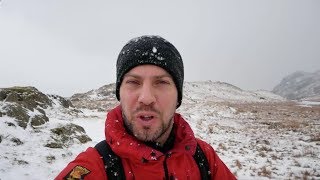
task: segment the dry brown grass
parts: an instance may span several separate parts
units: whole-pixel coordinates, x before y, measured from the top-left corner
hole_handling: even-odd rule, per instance
[[[273,179],[313,179],[320,176],[319,171],[319,166],[315,163],[319,158],[320,132],[319,134],[320,124],[320,106],[312,107],[303,107],[293,102],[269,103],[245,103],[225,102],[224,104],[220,102],[214,106],[225,106],[216,108],[222,112],[226,111],[229,116],[229,107],[237,110],[229,117],[219,117],[219,113],[213,114],[213,117],[218,117],[218,121],[213,120],[210,124],[205,127],[202,126],[210,136],[210,140],[218,136],[217,140],[211,140],[216,148],[218,154],[223,157],[227,155],[233,159],[230,164],[230,168],[241,177],[244,174],[254,177],[258,176]],[[221,142],[221,134],[229,138]],[[260,162],[265,162],[263,167],[259,166]],[[243,157],[240,163],[239,156]],[[306,164],[306,161],[311,162]],[[313,173],[312,169],[315,169]]]
[[[308,180],[311,174],[307,171],[305,171],[301,174],[303,174],[302,179],[304,180]]]
[[[265,167],[267,166],[263,166],[263,167],[259,169],[258,174],[259,176],[263,176],[266,177],[271,178],[271,176],[272,172]]]
[[[220,143],[219,142],[218,149],[222,150],[227,151],[227,147],[224,145],[226,144]]]
[[[320,133],[314,133],[316,134],[312,134],[310,138],[310,141],[313,142],[319,141],[320,143]]]
[[[239,168],[237,169],[242,169],[242,165],[239,160],[236,160],[235,162],[235,166]]]

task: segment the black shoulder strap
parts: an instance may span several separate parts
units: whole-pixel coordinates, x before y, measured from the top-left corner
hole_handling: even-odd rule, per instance
[[[209,168],[209,164],[207,159],[204,153],[199,144],[197,144],[196,152],[195,153],[193,157],[195,160],[197,164],[200,171],[201,177],[202,180],[210,180],[211,178],[211,173]]]
[[[125,176],[121,160],[112,150],[109,145],[104,139],[103,141],[99,142],[95,147],[99,153],[101,155],[104,162],[105,168],[106,173],[109,180],[125,180]]]
[[[108,144],[104,139],[103,141],[99,142],[95,147],[99,153],[101,155],[105,165],[105,169],[107,174],[108,179],[113,180],[125,180],[125,176],[121,160],[112,150]],[[211,178],[208,160],[207,159],[204,153],[199,144],[197,144],[197,146],[195,154],[193,157],[195,160],[197,164],[200,171],[201,177],[202,180],[210,180]]]

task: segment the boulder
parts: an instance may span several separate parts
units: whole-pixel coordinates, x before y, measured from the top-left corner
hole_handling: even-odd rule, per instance
[[[75,143],[75,140],[79,141],[81,143],[85,143],[92,140],[91,139],[90,137],[86,135],[85,130],[81,126],[71,123],[65,125],[52,129],[51,128],[51,133],[52,133],[50,142],[48,142],[45,146],[45,147],[54,148],[59,148],[68,147]]]
[[[4,89],[0,89],[0,101],[2,101],[6,99],[7,95],[4,90],[3,92],[3,90]]]
[[[16,146],[24,144],[19,138],[14,137],[10,139],[15,145]]]
[[[25,108],[18,104],[7,104],[3,109],[5,110],[5,114],[11,117],[15,118],[19,126],[25,129],[26,128],[29,121],[30,115],[29,117],[28,112]]]
[[[31,117],[31,126],[35,128],[36,127],[44,124],[49,121],[49,118],[44,114],[36,114],[38,115],[33,115],[35,116]]]

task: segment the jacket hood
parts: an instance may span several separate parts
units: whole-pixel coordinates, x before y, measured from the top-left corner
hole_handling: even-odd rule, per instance
[[[108,113],[107,118],[105,124],[105,136],[107,142],[115,153],[120,156],[124,158],[128,158],[132,159],[135,158],[139,160],[143,159],[152,161],[164,155],[163,153],[152,148],[146,145],[141,141],[138,140],[127,132],[124,125],[121,108],[122,107],[118,106]],[[192,130],[188,123],[182,118],[180,114],[175,113],[174,118],[174,130],[175,136],[174,145],[170,153],[180,152],[184,152],[189,154],[194,155],[196,149],[197,143],[196,139]]]

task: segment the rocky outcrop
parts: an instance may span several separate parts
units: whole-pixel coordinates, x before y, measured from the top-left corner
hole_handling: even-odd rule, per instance
[[[9,88],[4,88],[0,89],[0,117],[5,119],[0,123],[13,131],[17,133],[11,134],[9,132],[0,132],[5,134],[0,134],[0,143],[4,142],[10,146],[23,146],[27,141],[23,138],[19,137],[19,134],[25,134],[17,131],[26,131],[31,137],[37,134],[46,134],[46,135],[43,146],[51,148],[67,148],[76,143],[82,144],[92,140],[90,138],[86,133],[83,127],[66,121],[72,121],[73,117],[78,117],[82,112],[73,106],[70,100],[69,100],[57,95],[47,95],[32,87],[13,87]],[[54,124],[53,126],[42,126],[49,121],[49,118],[53,118],[61,120],[61,123]],[[4,116],[12,117],[8,119]],[[50,135],[47,134],[49,130]]]
[[[64,108],[74,107],[70,100],[68,100],[60,96],[56,95],[47,95],[52,99],[54,99],[58,101],[60,105],[61,104]]]
[[[106,112],[104,111],[108,111],[112,108],[115,107],[118,103],[115,93],[115,85],[114,83],[112,84],[104,85],[98,89],[89,91],[85,93],[81,93],[75,94],[71,96],[70,100],[75,107],[101,111]]]
[[[10,88],[4,88],[0,89],[0,101],[10,102],[19,104],[26,108],[30,110],[32,110],[38,107],[38,106],[42,108],[46,108],[52,105],[52,101],[48,98],[49,97],[38,90],[34,87],[12,87]]]
[[[19,126],[25,128],[30,124],[33,128],[41,125],[49,121],[49,119],[46,115],[45,111],[43,109],[47,108],[52,106],[52,101],[48,97],[48,96],[44,94],[35,88],[33,87],[12,87],[10,88],[4,88],[0,89],[0,103],[2,100],[2,107],[0,108],[0,112],[1,116],[7,115],[7,116],[15,118]]]
[[[57,95],[47,95],[41,92],[34,87],[13,87],[9,88],[4,88],[0,89],[0,117],[7,115],[7,116],[15,118],[16,121],[19,126],[25,128],[29,125],[34,128],[42,125],[49,121],[45,110],[49,108],[53,108],[53,104],[54,105],[58,106],[64,109],[68,109],[71,115],[80,112],[74,109],[69,109],[74,106],[72,105],[71,101]]]
[[[87,137],[85,130],[81,126],[71,123],[52,129],[51,130],[51,138],[52,138],[45,146],[45,147],[54,148],[61,148],[68,147],[75,143],[75,138],[78,142],[83,143],[85,143],[92,140],[91,139],[88,135]]]

